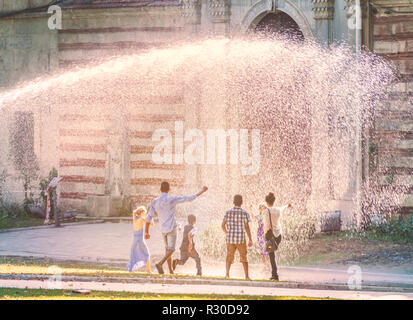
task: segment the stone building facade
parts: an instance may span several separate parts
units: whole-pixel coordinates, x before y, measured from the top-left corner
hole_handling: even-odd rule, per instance
[[[97,57],[119,53],[131,49],[145,49],[204,34],[214,34],[228,36],[253,32],[261,27],[294,29],[306,39],[314,40],[327,46],[338,41],[344,41],[356,49],[361,46],[383,56],[395,65],[399,74],[399,81],[393,88],[392,100],[387,101],[368,143],[375,146],[376,157],[391,157],[390,165],[379,169],[381,188],[389,188],[399,184],[410,186],[404,189],[408,195],[402,212],[409,213],[413,207],[413,2],[409,0],[361,0],[360,11],[354,0],[128,0],[0,0],[0,88],[7,89],[22,81],[30,80],[41,74],[50,73],[91,61]],[[126,153],[114,149],[123,147],[115,141],[123,139],[121,128],[111,128],[110,120],[103,116],[91,119],[87,114],[73,112],[61,113],[48,120],[48,129],[59,136],[58,142],[48,141],[50,134],[44,134],[38,124],[41,110],[34,117],[35,146],[43,176],[55,165],[65,178],[60,188],[60,202],[63,206],[82,208],[87,206],[110,207],[101,196],[110,195],[119,200],[109,202],[118,207],[123,194],[134,195],[136,201],[147,202],[156,193],[161,179],[169,179],[174,171],[173,185],[180,189],[187,184],[183,167],[178,165],[160,169],[145,158],[152,150],[150,139],[153,128],[158,124],[183,119],[186,112],[182,102],[182,93],[177,90],[174,95],[157,102],[159,106],[173,106],[174,114],[166,114],[161,110],[152,109],[144,115],[134,115],[128,120],[132,140]],[[47,13],[51,4],[62,7],[62,28],[53,30],[47,26],[52,13]],[[351,211],[351,198],[334,201],[331,210]],[[371,153],[366,151],[361,160],[365,180],[371,167]],[[7,126],[2,124],[0,136],[7,137]],[[54,155],[45,157],[45,152],[52,145]],[[10,180],[13,189],[19,189],[18,183]],[[115,181],[120,175],[127,185]],[[321,163],[312,171],[322,170]],[[115,154],[127,154],[116,159]]]

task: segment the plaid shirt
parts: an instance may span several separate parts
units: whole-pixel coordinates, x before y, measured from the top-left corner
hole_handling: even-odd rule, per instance
[[[240,244],[245,243],[245,223],[250,222],[250,216],[246,211],[239,207],[234,207],[226,212],[225,216],[223,221],[226,223],[226,227],[227,231],[226,236],[226,242],[229,244]]]

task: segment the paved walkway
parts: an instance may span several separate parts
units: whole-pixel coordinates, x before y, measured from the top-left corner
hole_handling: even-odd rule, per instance
[[[129,252],[132,241],[132,225],[128,223],[112,223],[108,222],[99,224],[88,224],[72,226],[66,226],[62,228],[50,228],[20,231],[5,233],[0,233],[0,255],[12,255],[42,257],[46,256],[60,259],[94,261],[126,262],[129,256]],[[159,255],[163,253],[162,247],[156,244],[163,243],[157,226],[151,231],[152,237],[148,242],[152,255]]]
[[[0,255],[4,255],[32,257],[46,257],[67,260],[80,260],[86,262],[107,262],[126,266],[129,256],[129,251],[132,239],[132,224],[123,222],[119,223],[111,223],[107,222],[100,224],[72,225],[61,228],[52,228],[0,233]],[[347,284],[348,280],[351,275],[347,272],[347,268],[337,269],[325,269],[281,267],[279,273],[282,280],[298,282],[317,283]],[[363,285],[371,285],[413,288],[413,275],[376,272],[368,270],[362,270]],[[163,244],[158,223],[151,231],[151,239],[147,242],[152,255],[155,262],[164,252]],[[215,276],[223,276],[225,268],[224,262],[204,261],[203,266],[204,275]],[[251,277],[257,279],[268,278],[269,274],[263,265],[251,265]],[[191,260],[184,266],[178,266],[177,273],[195,273],[195,263]],[[230,272],[232,277],[243,277],[243,272],[240,264],[235,264]],[[178,243],[182,242],[179,236]]]
[[[191,294],[219,294],[234,295],[275,296],[309,297],[318,298],[351,299],[365,300],[382,299],[390,300],[392,299],[403,300],[413,300],[413,293],[398,293],[376,292],[363,292],[328,290],[295,289],[260,287],[250,287],[219,285],[193,285],[189,284],[183,285],[156,284],[150,283],[143,284],[123,283],[81,282],[64,281],[57,287],[52,281],[52,286],[49,281],[29,280],[0,280],[0,287],[40,289],[52,289],[54,288],[75,290],[121,291],[128,292],[151,293]]]

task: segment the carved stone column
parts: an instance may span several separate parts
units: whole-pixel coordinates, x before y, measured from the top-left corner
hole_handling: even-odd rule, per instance
[[[225,35],[229,33],[229,29],[231,10],[231,0],[208,0],[208,11],[210,19],[214,26],[213,31],[220,34],[225,34]]]
[[[346,12],[347,18],[348,19],[354,18],[355,17],[356,7],[356,1],[354,0],[345,0],[345,6],[344,8]],[[366,0],[360,0],[362,13],[363,14],[363,18],[366,18],[366,10],[368,6]]]
[[[334,8],[335,0],[312,0],[313,6],[314,19],[316,20],[317,28],[319,31],[320,41],[329,44],[333,42],[333,26],[334,12]]]
[[[354,12],[355,0],[345,0],[345,5],[344,9],[346,10],[347,18],[347,19],[352,16]]]
[[[370,10],[366,0],[360,0],[360,8],[362,16],[362,25],[360,26],[362,29],[362,41],[363,41],[362,45],[365,45],[371,48],[373,43],[372,44],[373,39],[370,12]],[[344,8],[346,12],[347,23],[348,27],[348,39],[349,43],[355,43],[356,33],[357,29],[356,22],[356,12],[357,14],[356,1],[354,0],[345,0],[346,4]]]
[[[314,19],[318,20],[325,19],[333,19],[334,15],[334,0],[312,0],[313,5]]]
[[[189,32],[196,33],[198,30],[201,23],[201,0],[181,0],[181,15],[184,19],[185,27]]]
[[[127,116],[122,108],[114,108],[110,125],[107,129],[108,135],[106,145],[107,152],[106,153],[105,193],[105,195],[97,202],[102,206],[107,206],[106,215],[114,216],[118,213],[119,209],[123,207],[128,199],[129,195],[130,179],[130,146],[128,134]]]

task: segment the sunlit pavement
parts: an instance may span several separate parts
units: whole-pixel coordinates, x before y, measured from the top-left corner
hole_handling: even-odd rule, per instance
[[[323,298],[344,299],[361,299],[365,300],[382,299],[413,300],[413,293],[364,292],[328,290],[295,289],[232,286],[222,285],[193,285],[187,284],[183,285],[157,284],[148,283],[144,284],[124,283],[81,282],[63,282],[59,284],[54,283],[50,284],[48,281],[30,280],[0,280],[0,287],[28,289],[58,289],[112,291],[117,291],[147,293],[152,293],[193,294],[214,294],[237,295],[270,296],[281,296]]]
[[[131,224],[125,223],[101,223],[69,226],[62,228],[53,228],[29,230],[4,233],[0,233],[0,255],[11,256],[36,257],[47,257],[57,259],[82,261],[86,263],[106,262],[126,266],[129,255],[130,246],[132,239]],[[296,282],[326,284],[339,284],[346,285],[351,275],[347,271],[346,266],[339,269],[281,267],[279,272],[281,280]],[[399,287],[410,288],[413,292],[413,275],[377,272],[362,269],[361,279],[364,286],[373,285],[383,287]],[[151,239],[147,242],[152,255],[155,261],[164,253],[163,242],[160,235],[159,224],[151,232]],[[225,266],[224,262],[207,261],[203,258],[203,274],[207,276],[223,276],[225,272]],[[250,276],[254,279],[265,279],[269,277],[268,270],[262,265],[250,265]],[[195,263],[189,260],[185,266],[178,266],[177,272],[185,274],[195,274]],[[242,266],[237,262],[231,269],[231,276],[241,278],[243,275]],[[182,241],[178,237],[178,244]]]

